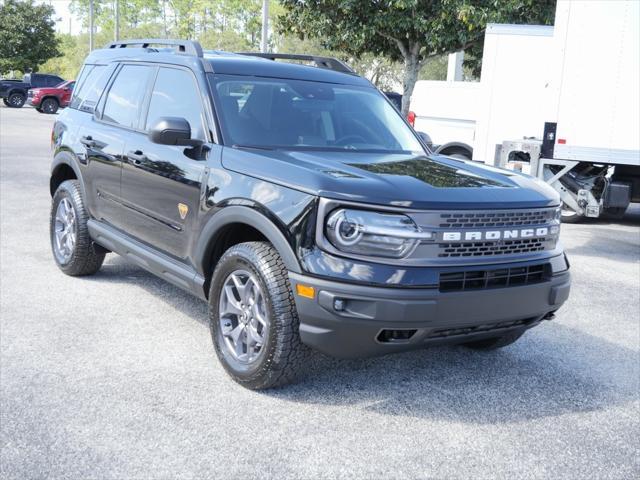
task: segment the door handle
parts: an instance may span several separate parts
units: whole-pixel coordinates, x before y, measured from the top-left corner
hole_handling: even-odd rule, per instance
[[[130,151],[127,153],[127,157],[132,160],[135,165],[139,165],[140,164],[147,159],[146,155],[141,151],[139,150],[135,150],[137,151]]]
[[[91,136],[84,136],[80,138],[80,143],[84,145],[85,147],[89,148],[93,148],[97,146],[99,144],[94,140],[93,140]]]

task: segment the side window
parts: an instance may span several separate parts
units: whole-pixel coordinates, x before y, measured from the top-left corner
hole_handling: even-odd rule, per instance
[[[113,68],[101,65],[86,65],[82,71],[76,84],[79,88],[75,88],[71,102],[69,107],[92,113],[105,87],[109,77],[108,72]]]
[[[109,90],[106,100],[102,117],[103,120],[131,128],[137,128],[140,109],[143,102],[150,68],[145,66],[137,65],[124,65],[119,72]]]
[[[196,83],[191,73],[184,70],[171,68],[160,68],[154,86],[149,106],[146,122],[146,130],[150,129],[160,117],[172,116],[185,118],[190,124],[192,138],[206,139],[203,127],[202,103]]]

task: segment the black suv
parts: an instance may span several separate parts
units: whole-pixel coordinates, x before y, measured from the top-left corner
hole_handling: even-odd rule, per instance
[[[29,89],[33,88],[54,87],[64,82],[62,78],[56,75],[46,74],[34,74],[25,74],[22,80],[0,80],[0,96],[6,106],[14,108],[20,108],[25,104],[28,94]]]
[[[204,52],[196,41],[138,40],[111,44],[88,55],[69,106],[58,118],[52,135],[54,151],[50,188],[53,198],[50,227],[53,256],[61,270],[70,275],[96,274],[108,252],[116,252],[145,269],[209,302],[211,334],[217,355],[232,378],[248,388],[259,389],[284,384],[297,376],[311,348],[339,357],[379,355],[443,343],[462,343],[472,348],[491,349],[511,344],[530,328],[549,318],[567,300],[570,286],[569,266],[559,242],[559,195],[548,185],[522,174],[432,154],[383,94],[336,59],[306,56]],[[310,60],[315,66],[276,60]]]

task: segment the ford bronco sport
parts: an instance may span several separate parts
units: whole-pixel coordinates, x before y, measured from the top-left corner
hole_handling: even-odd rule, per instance
[[[340,358],[378,355],[445,343],[457,343],[484,350],[510,345],[528,329],[549,318],[567,299],[570,286],[569,265],[559,243],[559,196],[551,187],[526,175],[433,154],[380,91],[336,59],[293,55],[204,52],[196,41],[134,40],[115,43],[91,53],[83,66],[70,105],[57,119],[52,132],[54,155],[50,185],[52,201],[50,232],[54,262],[68,275],[89,275],[98,272],[108,251],[118,253],[143,268],[208,302],[212,341],[220,361],[234,380],[253,390],[287,384],[299,373],[311,348]],[[312,61],[315,66],[275,60]]]

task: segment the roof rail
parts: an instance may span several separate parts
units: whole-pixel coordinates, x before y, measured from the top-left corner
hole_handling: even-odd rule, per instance
[[[355,75],[355,71],[343,62],[335,58],[321,56],[300,54],[268,53],[238,52],[243,55],[252,56],[274,60],[278,59],[289,60],[301,60],[314,62],[317,67]]]
[[[190,40],[162,39],[133,39],[129,40],[122,40],[111,42],[105,46],[106,49],[125,48],[129,46],[139,46],[142,48],[147,48],[152,45],[165,46],[175,46],[178,52],[198,57],[203,57],[203,51],[199,42]]]

